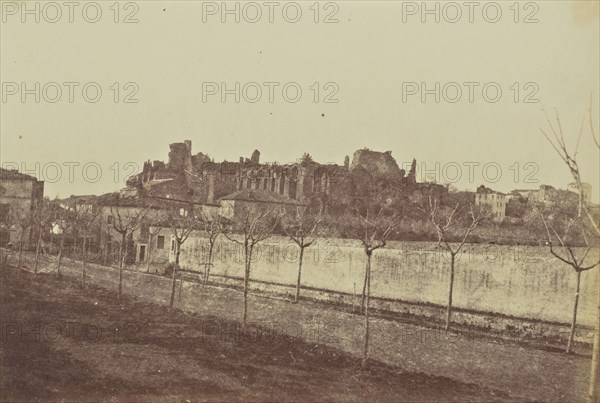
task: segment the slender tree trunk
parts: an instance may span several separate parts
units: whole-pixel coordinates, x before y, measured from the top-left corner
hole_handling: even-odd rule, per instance
[[[591,402],[596,402],[600,401],[598,382],[600,376],[599,372],[600,364],[599,350],[600,346],[600,303],[598,306],[598,313],[596,326],[595,333],[593,341],[592,364],[591,369],[591,374],[589,388],[589,398]]]
[[[82,273],[82,277],[81,282],[83,288],[85,286],[85,282],[87,263],[87,243],[88,245],[87,236],[87,230],[85,235],[84,233],[83,248],[83,258]]]
[[[571,326],[568,343],[567,345],[566,352],[567,353],[571,352],[573,342],[576,328],[577,313],[579,300],[580,288],[581,275],[581,271],[577,271],[577,278],[576,289],[572,320]]]
[[[361,300],[360,309],[359,313],[362,314],[364,313],[365,302],[367,285],[367,272],[368,268],[366,265],[365,269],[365,273],[364,277],[362,293]]]
[[[109,247],[109,235],[107,231],[107,233],[105,243],[104,254],[103,259],[103,263],[105,267],[107,264],[108,253]]]
[[[154,236],[150,235],[148,246],[148,248],[146,260],[146,272],[149,273],[150,267],[150,260],[151,256],[152,244],[153,237]]]
[[[302,266],[303,262],[304,246],[300,245],[299,263],[297,280],[295,297],[294,301],[296,304],[299,300],[300,292],[301,280]]]
[[[78,233],[74,236],[74,240],[72,248],[72,253],[71,260],[75,260],[76,256],[77,238]]]
[[[21,268],[22,261],[23,243],[23,230],[19,238],[19,242],[18,259],[17,268]]]
[[[368,359],[369,339],[370,335],[369,330],[369,313],[370,291],[371,263],[371,255],[370,251],[367,255],[366,274],[366,298],[364,310],[365,322],[365,333],[364,340],[363,353],[361,367],[363,370],[367,368]]]
[[[208,263],[205,270],[204,286],[206,286],[209,280],[211,266],[212,264],[212,257],[214,245],[214,241],[209,241]]]
[[[42,232],[41,227],[38,231],[38,234],[36,246],[36,251],[34,269],[34,274],[37,274],[38,267],[39,261],[40,248],[42,235]]]
[[[243,307],[242,324],[242,330],[245,330],[247,321],[247,301],[249,284],[250,268],[252,252],[252,247],[247,244],[246,241],[245,248],[245,265],[244,284],[243,295],[244,303]]]
[[[57,274],[59,278],[61,275],[61,270],[60,272],[61,267],[64,249],[64,241],[65,237],[64,230],[61,234],[61,238],[59,247],[59,251],[57,267]]]
[[[122,236],[121,243],[119,249],[119,270],[118,293],[118,299],[120,300],[121,299],[122,291],[122,284],[123,270],[125,259],[125,258],[127,251],[126,236],[126,232],[122,234]]]
[[[450,324],[452,309],[453,291],[455,271],[455,254],[451,253],[450,280],[448,298],[448,302],[446,314],[446,322],[445,329],[448,330],[450,329]]]
[[[174,304],[174,300],[176,288],[176,282],[177,278],[176,275],[179,268],[180,250],[181,245],[177,242],[177,249],[176,253],[175,264],[173,268],[172,277],[172,287],[170,299],[170,308],[173,308]]]

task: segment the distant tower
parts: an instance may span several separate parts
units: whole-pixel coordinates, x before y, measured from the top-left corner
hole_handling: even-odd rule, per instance
[[[192,170],[191,155],[191,141],[187,140],[182,143],[176,143],[170,144],[170,151],[168,155],[169,159],[168,164],[168,169],[174,172],[182,172],[185,170]]]
[[[347,171],[349,168],[349,157],[350,156],[346,155],[344,161],[344,167]]]
[[[416,166],[417,164],[416,159],[413,158],[410,169],[407,176],[407,182],[412,183],[416,183]]]
[[[251,156],[250,161],[253,163],[259,164],[260,158],[260,153],[258,150],[254,150],[254,151]]]

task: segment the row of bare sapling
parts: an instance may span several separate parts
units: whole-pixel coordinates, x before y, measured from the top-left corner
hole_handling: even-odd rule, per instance
[[[248,314],[248,297],[253,257],[257,246],[278,231],[285,233],[298,247],[298,268],[293,302],[298,302],[300,297],[304,251],[323,233],[331,233],[331,227],[335,227],[344,237],[359,240],[365,253],[365,262],[360,312],[365,318],[365,333],[363,357],[363,366],[367,365],[368,354],[371,281],[373,271],[372,256],[375,251],[385,246],[404,218],[417,216],[426,219],[436,235],[439,247],[449,255],[449,278],[445,322],[445,328],[450,330],[457,257],[477,227],[491,218],[486,206],[476,206],[468,193],[454,192],[433,192],[408,198],[392,186],[386,188],[386,182],[365,174],[358,180],[366,195],[350,202],[351,213],[340,218],[325,217],[321,210],[313,214],[307,207],[283,207],[279,209],[257,207],[241,209],[230,220],[217,214],[212,216],[203,213],[200,206],[180,202],[168,202],[146,201],[132,208],[117,196],[107,201],[107,206],[93,205],[79,205],[68,201],[58,206],[52,203],[43,203],[29,215],[18,215],[19,226],[35,225],[39,227],[34,272],[37,268],[43,229],[51,224],[59,228],[60,238],[57,262],[57,274],[59,275],[63,256],[65,235],[77,229],[83,236],[81,284],[85,285],[88,258],[87,247],[88,237],[93,224],[104,208],[108,208],[112,230],[119,234],[118,286],[117,297],[122,298],[123,276],[130,237],[145,224],[150,243],[162,229],[169,229],[174,243],[174,263],[171,274],[170,307],[174,305],[182,247],[193,231],[201,231],[208,240],[208,256],[204,268],[203,285],[208,283],[215,244],[220,235],[241,246],[244,258],[242,329],[246,326]],[[597,264],[585,262],[593,245],[588,238],[584,216],[571,217],[565,212],[558,211],[552,207],[538,211],[548,238],[549,249],[553,256],[574,268],[577,275],[575,301],[567,351],[571,351],[575,332],[581,277],[581,272],[591,269]],[[574,230],[581,232],[582,237],[569,239]],[[149,248],[146,263],[148,270],[151,259]],[[564,229],[564,235],[559,235],[559,228]],[[582,249],[581,240],[587,245]],[[556,239],[561,249],[557,250]]]
[[[446,331],[451,328],[455,275],[457,258],[473,233],[483,222],[490,224],[491,214],[486,205],[476,207],[467,193],[432,194],[410,200],[404,199],[402,195],[394,194],[394,189],[379,189],[375,197],[357,199],[352,207],[354,214],[343,218],[344,223],[336,222],[336,226],[342,229],[344,236],[361,242],[365,255],[364,279],[360,310],[365,319],[364,326],[365,331],[362,366],[367,367],[369,344],[369,325],[371,289],[371,280],[373,271],[372,258],[375,251],[386,246],[387,242],[404,218],[416,214],[426,218],[435,231],[439,247],[449,255],[449,276],[445,323]],[[245,258],[244,287],[244,304],[242,318],[242,327],[247,323],[247,298],[253,252],[257,244],[267,239],[280,222],[286,234],[299,246],[298,273],[296,291],[293,301],[297,302],[300,294],[303,253],[325,229],[325,223],[322,215],[312,215],[297,210],[295,214],[270,210],[250,209],[241,212],[233,221],[235,233],[224,232],[225,237],[242,246]],[[581,272],[597,266],[600,262],[588,260],[598,258],[590,254],[593,246],[598,244],[598,237],[593,243],[586,234],[586,220],[577,220],[567,214],[555,215],[551,206],[544,209],[540,206],[538,214],[541,220],[538,230],[545,228],[548,237],[545,242],[551,254],[576,269],[576,291],[570,332],[566,352],[571,351],[576,328],[577,315],[581,278]],[[584,235],[570,239],[559,236],[557,231],[559,227],[567,231],[577,228]],[[554,245],[555,239],[559,239],[561,248],[572,260],[562,258]],[[377,184],[376,179],[371,177],[370,184]]]
[[[53,233],[59,235],[57,265],[57,275],[61,274],[60,270],[65,250],[65,235],[81,230],[83,242],[84,268],[86,263],[85,256],[88,250],[89,232],[100,210],[81,206],[74,203],[55,201],[45,199],[30,208],[24,208],[16,204],[10,206],[10,213],[3,216],[4,221],[2,225],[10,229],[17,229],[19,234],[17,245],[18,256],[17,267],[22,266],[24,248],[27,243],[25,237],[29,237],[32,230],[35,236],[35,248],[34,273],[38,273],[39,263],[44,247],[44,237]],[[85,275],[82,275],[82,282],[85,282]]]
[[[205,264],[203,283],[207,284],[212,264],[212,255],[217,238],[222,235],[243,248],[244,261],[242,327],[245,328],[248,314],[248,297],[252,258],[257,246],[278,230],[284,232],[299,247],[298,274],[293,302],[299,301],[304,250],[332,226],[341,231],[343,236],[359,240],[366,255],[360,311],[365,316],[365,331],[362,365],[367,366],[369,343],[369,306],[371,294],[372,256],[377,249],[383,248],[403,219],[416,213],[425,218],[436,234],[438,246],[450,255],[448,294],[445,321],[446,330],[450,328],[452,312],[456,259],[477,227],[491,218],[487,208],[474,205],[471,194],[456,192],[429,193],[409,199],[393,186],[386,186],[386,182],[363,174],[356,183],[364,192],[349,204],[350,214],[338,218],[326,217],[320,212],[312,215],[307,209],[294,207],[290,209],[249,208],[241,209],[230,219],[219,216],[208,216],[194,210],[194,206],[184,204],[158,205],[151,203],[134,209],[122,207],[118,197],[108,202],[113,228],[120,236],[118,297],[122,295],[122,280],[129,237],[144,224],[153,208],[161,212],[161,216],[153,219],[153,226],[147,231],[151,242],[162,228],[170,228],[175,244],[175,263],[173,268],[170,306],[174,306],[174,300],[181,248],[193,231],[204,231],[209,241],[208,260]],[[550,132],[542,131],[568,168],[579,191],[577,212],[562,210],[560,205],[537,205],[537,214],[542,224],[550,254],[559,261],[573,268],[576,274],[576,286],[570,332],[566,352],[571,352],[575,334],[582,272],[590,270],[600,264],[591,252],[600,239],[599,214],[586,200],[577,158],[577,154],[583,131],[583,123],[574,151],[570,152],[565,142],[560,120],[557,114],[555,123],[547,119]],[[60,273],[65,234],[77,228],[83,231],[85,244],[90,228],[103,207],[84,208],[74,203],[58,206],[54,203],[47,202],[30,211],[17,211],[6,219],[17,221],[4,224],[19,226],[22,235],[28,227],[36,226],[41,229],[51,224],[60,229],[61,239],[59,248],[57,273]],[[597,396],[597,384],[593,382],[598,370],[598,332],[596,330],[590,395]],[[591,131],[595,146],[600,148],[592,123],[591,106],[589,113]],[[87,255],[84,243],[82,284],[85,283]],[[37,242],[35,272],[37,268],[42,233],[40,229]],[[19,245],[18,265],[21,264],[23,241]]]

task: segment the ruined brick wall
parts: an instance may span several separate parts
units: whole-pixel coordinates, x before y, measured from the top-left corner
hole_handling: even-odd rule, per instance
[[[194,170],[197,171],[201,172],[203,170],[204,164],[210,163],[211,161],[208,155],[205,154],[201,152],[200,152],[195,155],[191,156],[191,162]]]
[[[376,174],[400,174],[400,170],[395,160],[391,155],[391,151],[383,152],[372,151],[367,149],[365,149],[355,151],[350,167],[350,171],[353,171],[362,168],[371,173]]]
[[[169,160],[167,165],[168,171],[177,172],[192,171],[191,150],[191,142],[188,141],[183,143],[176,143],[170,144]]]
[[[246,189],[269,190],[293,199],[309,203],[338,191],[337,183],[349,174],[348,164],[341,166],[335,164],[299,163],[281,165],[277,164],[260,164],[260,153],[255,149],[250,159],[240,158],[240,162],[212,162],[209,157],[201,152],[191,155],[191,141],[187,140],[183,142],[170,144],[169,160],[166,165],[160,161],[146,162],[141,173],[127,182],[129,187],[139,187],[151,181],[172,178],[185,174],[188,180],[187,186],[182,187],[179,192],[183,196],[189,195],[191,190],[197,202],[215,203],[220,198],[236,191]],[[360,150],[355,153],[352,167],[363,167],[373,171],[400,174],[400,170],[389,152],[381,153],[365,150]]]
[[[328,194],[332,185],[342,170],[344,174],[348,173],[339,166],[317,164],[305,165],[298,164],[284,165],[253,165],[247,164],[240,166],[240,170],[236,178],[237,182],[237,190],[248,189],[260,189],[269,190],[293,199],[305,202],[310,201],[313,196],[320,194]]]

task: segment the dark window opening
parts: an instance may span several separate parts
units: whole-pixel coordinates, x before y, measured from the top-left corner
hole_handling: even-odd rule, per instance
[[[139,262],[143,262],[145,259],[146,246],[144,245],[140,245],[139,254]]]

